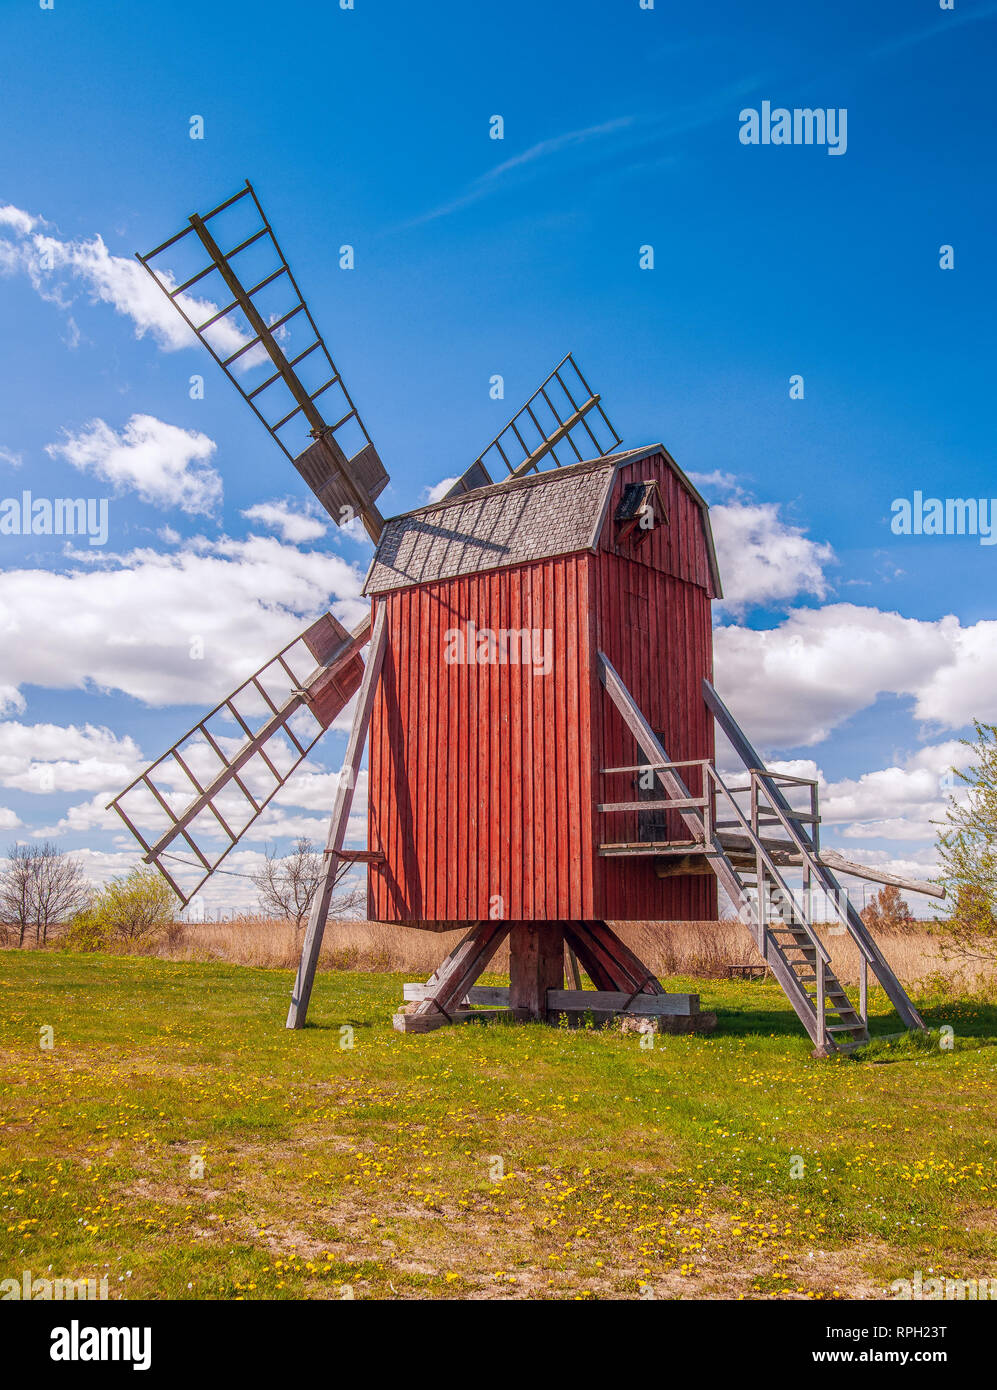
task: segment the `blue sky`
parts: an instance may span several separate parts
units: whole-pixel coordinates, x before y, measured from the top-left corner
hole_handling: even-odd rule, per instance
[[[4,122],[0,161],[0,286],[7,329],[0,344],[0,496],[108,496],[110,533],[104,548],[42,536],[0,535],[0,831],[10,838],[49,834],[82,853],[97,878],[128,867],[135,854],[99,806],[201,713],[327,606],[352,619],[370,548],[313,521],[306,487],[208,358],[173,339],[136,289],[129,262],[251,178],[392,476],[385,514],[417,506],[434,484],[464,468],[566,351],[572,348],[628,445],[661,439],[710,496],[729,601],[717,614],[717,681],[747,728],[781,762],[821,773],[828,839],[854,856],[929,873],[939,780],[971,716],[997,720],[993,550],[972,537],[893,536],[890,503],[917,490],[943,498],[993,495],[993,97],[997,3],[742,4],[532,3],[331,4],[123,3],[7,0],[0,15]],[[739,113],[771,105],[847,109],[847,149],[741,144]],[[323,742],[319,761],[232,863],[245,871],[265,844],[304,830],[319,838],[344,735]],[[245,881],[229,879],[213,902],[235,901]],[[355,247],[356,269],[337,268],[341,244]],[[204,400],[189,399],[190,374],[205,375]],[[204,662],[188,660],[193,633],[206,641]],[[506,400],[488,398],[493,374],[505,377]],[[654,270],[638,268],[643,245],[654,246]],[[204,140],[189,139],[191,116],[204,118]],[[941,246],[954,247],[954,270],[939,268]],[[504,140],[488,138],[494,114],[504,117]],[[789,398],[794,374],[804,377],[803,400]],[[259,502],[287,510],[242,515]]]

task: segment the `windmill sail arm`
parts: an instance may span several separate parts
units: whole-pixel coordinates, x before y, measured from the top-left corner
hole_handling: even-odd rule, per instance
[[[320,665],[287,700],[204,791],[191,802],[178,817],[173,827],[151,846],[145,857],[147,862],[153,862],[200,812],[210,805],[212,801],[270,739],[284,728],[292,716],[308,702],[325,731],[344,705],[336,679],[356,656],[359,647],[369,639],[370,623],[369,617],[358,630],[360,637],[351,634],[325,665]]]
[[[517,478],[537,469],[548,456],[558,468],[563,465],[557,451],[561,445],[569,463],[605,456],[623,442],[607,416],[598,393],[594,392],[569,352],[456,482],[445,496],[452,497],[493,482],[492,471],[507,470],[507,480]]]
[[[375,543],[384,527],[375,500],[389,479],[369,433],[303,297],[289,265],[252,186],[248,182],[241,191],[207,213],[190,215],[187,227],[138,259],[225,374],[339,526],[358,516]],[[179,269],[195,250],[197,271],[185,277]]]
[[[265,664],[109,803],[142,845],[145,861],[156,866],[186,904],[261,814],[359,687],[363,673],[362,649],[370,639],[371,623],[369,616],[349,633],[328,613]],[[149,844],[133,822],[138,817],[126,799],[150,796],[165,827]],[[166,856],[184,861],[171,847],[192,853],[202,874],[195,887],[186,892],[162,861]],[[219,716],[240,727],[246,737],[229,753],[211,723]],[[244,715],[247,696],[271,706],[269,715],[254,731]],[[170,788],[179,776],[196,792],[180,811],[171,805]],[[295,673],[291,651],[300,644],[318,664],[300,679]],[[216,838],[219,828],[228,842],[214,857],[199,844],[205,828]],[[217,772],[201,785],[192,764],[212,755]],[[234,831],[228,822],[234,818],[221,798],[231,794],[246,819]],[[290,722],[304,710],[311,718],[310,733],[298,736]],[[268,690],[274,671],[282,676],[287,695],[278,702]],[[250,784],[261,774],[269,788],[264,795],[254,794]]]

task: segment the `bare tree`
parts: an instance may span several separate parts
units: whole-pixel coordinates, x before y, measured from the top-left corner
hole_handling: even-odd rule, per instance
[[[47,841],[36,847],[16,843],[9,849],[7,866],[0,874],[0,917],[13,924],[18,936],[18,945],[23,946],[28,929],[33,927],[35,944],[46,944],[50,926],[64,921],[86,905],[91,895],[91,887],[78,860],[60,850],[52,843]]]
[[[85,906],[91,897],[92,890],[79,861],[46,841],[37,854],[35,921],[37,942],[40,933],[42,943],[47,942],[49,926],[63,922]]]
[[[330,918],[341,921],[354,920],[362,920],[366,918],[367,898],[367,891],[366,886],[360,885],[347,892],[333,897],[330,903],[329,914]]]
[[[0,873],[0,918],[11,933],[16,934],[18,946],[23,946],[25,935],[32,920],[31,905],[32,900],[33,858],[32,846],[13,844],[8,851],[7,865]]]
[[[279,858],[275,850],[267,851],[265,864],[251,876],[259,896],[260,907],[265,913],[294,923],[296,929],[301,929],[307,917],[311,901],[319,883],[323,865],[322,855],[314,850],[310,838],[302,837],[296,841],[292,854]]]

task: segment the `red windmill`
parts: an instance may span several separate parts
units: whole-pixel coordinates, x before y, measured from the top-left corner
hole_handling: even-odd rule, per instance
[[[408,928],[466,931],[427,983],[410,985],[395,1027],[410,1033],[509,1010],[517,1017],[547,1020],[567,1014],[628,1015],[689,1030],[706,1024],[696,995],[669,993],[607,923],[715,918],[720,884],[821,1054],[867,1039],[866,979],[870,967],[907,1026],[924,1025],[838,882],[834,869],[893,881],[821,849],[816,783],[768,771],[712,687],[711,601],[721,594],[707,505],[661,444],[616,453],[621,440],[569,354],[441,501],[385,521],[375,505],[388,475],[306,306],[252,187],[247,187],[140,260],[228,375],[338,525],[359,519],[378,548],[365,585],[371,616],[350,634],[328,613],[239,687],[112,802],[185,904],[219,865],[355,693],[355,713],[287,1022],[302,1027],[336,878],[358,861],[368,866],[368,918]],[[856,943],[861,963],[860,1001],[851,1002],[834,973],[817,914]],[[368,850],[344,849],[348,815],[369,734]],[[510,988],[480,988],[475,981],[508,938]],[[715,721],[731,747],[739,781],[722,774],[714,758]],[[581,990],[578,961],[596,988]],[[566,954],[574,988],[563,988]]]

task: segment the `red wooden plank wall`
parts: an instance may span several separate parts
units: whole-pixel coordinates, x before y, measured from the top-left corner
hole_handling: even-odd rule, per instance
[[[462,921],[498,915],[511,919],[584,919],[593,917],[590,716],[591,663],[588,567],[592,557],[588,553],[409,589],[387,596],[389,643],[371,724],[369,846],[386,854],[386,863],[370,867],[368,915],[387,921]],[[553,664],[549,675],[535,675],[528,664],[448,664],[444,661],[445,633],[471,620],[479,628],[550,631]]]
[[[600,543],[601,551],[615,552],[613,518],[624,486],[629,483],[657,479],[669,524],[654,529],[637,548],[625,547],[637,562],[709,590],[711,584],[702,511],[661,454],[622,467],[617,476]]]
[[[602,552],[595,561],[595,634],[597,645],[609,657],[652,727],[663,734],[670,759],[714,757],[714,727],[701,693],[701,680],[712,675],[712,630],[708,592],[626,558]],[[596,917],[612,920],[706,920],[716,916],[716,883],[712,875],[659,879],[650,860],[597,857],[595,864]],[[640,761],[635,741],[601,687],[593,693],[593,752],[594,766],[593,835],[596,845],[638,840],[637,815],[595,812],[597,803],[636,800],[638,793],[633,775],[601,776],[601,768],[634,765]],[[684,778],[694,795],[702,794],[698,770],[685,770]],[[668,838],[685,838],[677,815],[669,815]]]
[[[712,675],[712,636],[707,553],[700,510],[660,456],[620,470],[598,550],[403,590],[378,599],[387,605],[389,641],[370,732],[369,847],[386,856],[369,871],[368,914],[374,920],[405,922],[475,921],[495,915],[514,920],[659,920],[715,917],[717,893],[713,876],[659,880],[649,860],[601,858],[596,851],[599,842],[638,839],[636,816],[598,814],[596,803],[635,798],[630,777],[603,777],[600,768],[638,762],[636,746],[598,680],[596,651],[604,649],[654,728],[663,731],[671,758],[713,757],[713,726],[701,694],[701,678]],[[537,629],[551,633],[553,667],[545,677],[520,664],[446,664],[445,633],[470,621],[479,629]],[[612,516],[624,483],[657,475],[669,520],[632,552],[614,553]]]

